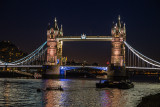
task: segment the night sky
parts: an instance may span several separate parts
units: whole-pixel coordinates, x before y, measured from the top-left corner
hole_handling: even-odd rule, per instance
[[[60,24],[63,24],[64,36],[75,35],[81,35],[83,32],[87,35],[111,35],[111,29],[113,21],[116,22],[118,15],[121,15],[121,20],[126,23],[127,37],[127,42],[136,49],[145,55],[156,60],[160,62],[160,1],[158,0],[109,0],[103,0],[105,1],[97,0],[89,0],[91,1],[83,0],[80,1],[76,0],[15,0],[0,0],[0,41],[5,40],[9,40],[11,41],[24,51],[29,53],[34,50],[44,42],[46,41],[46,34],[47,26],[49,22],[53,25],[54,17],[56,17],[60,28]],[[97,62],[102,65],[104,65],[108,59],[109,61],[111,48],[110,42],[64,42],[63,49],[63,55],[68,57],[69,60],[73,59],[81,61],[85,60],[91,63]]]

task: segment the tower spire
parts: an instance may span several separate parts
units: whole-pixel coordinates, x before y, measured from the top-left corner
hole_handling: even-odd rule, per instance
[[[126,29],[125,24],[124,22],[124,26],[123,29],[124,27],[124,31],[126,34]]]
[[[54,29],[57,30],[58,30],[58,26],[56,16],[54,22],[55,24]]]
[[[118,19],[118,27],[121,27],[121,24],[120,19],[121,19],[119,14]]]
[[[115,25],[117,28],[117,23]]]
[[[57,25],[57,21],[56,16],[54,21],[55,23],[55,28]]]
[[[63,32],[63,28],[62,27],[63,27],[61,23],[61,28],[60,31]]]
[[[114,28],[115,27],[114,20],[113,22],[112,25],[113,23],[112,28]]]

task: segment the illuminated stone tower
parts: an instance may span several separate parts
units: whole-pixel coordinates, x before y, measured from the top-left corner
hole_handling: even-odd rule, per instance
[[[61,28],[59,31],[59,29],[56,18],[55,17],[54,23],[54,27],[50,27],[50,23],[48,26],[47,33],[47,58],[46,65],[61,65],[62,63],[62,46],[63,42],[56,39],[58,37],[63,36],[63,31],[62,26],[61,24]]]
[[[123,42],[124,41],[126,41],[126,34],[125,23],[124,23],[123,27],[121,22],[120,19],[120,15],[118,18],[118,23],[115,24],[111,30],[112,40],[111,45],[112,43],[112,48],[111,53],[112,51],[111,56],[111,64],[115,66],[125,67],[125,46]]]

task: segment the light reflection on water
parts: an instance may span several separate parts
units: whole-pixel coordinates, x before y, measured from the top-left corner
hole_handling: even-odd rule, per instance
[[[51,79],[46,80],[36,79],[5,79],[1,78],[0,81],[0,106],[16,106],[37,107],[134,107],[138,104],[142,97],[150,94],[154,94],[158,92],[160,92],[160,84],[154,83],[134,83],[136,87],[128,90],[112,89],[109,88],[99,89],[95,89],[95,83],[99,81],[95,80],[89,80],[67,79],[59,79],[61,80],[55,79],[51,80]],[[47,87],[58,87],[61,85],[64,89],[64,91],[57,91],[57,90],[37,92],[38,87],[39,88],[44,89]]]

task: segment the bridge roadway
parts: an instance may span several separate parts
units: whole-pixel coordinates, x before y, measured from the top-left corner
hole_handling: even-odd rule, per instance
[[[160,70],[160,68],[156,68],[148,67],[136,67],[126,66],[126,70],[127,69],[140,70]]]
[[[95,66],[60,66],[62,70],[63,69],[76,68],[92,68],[96,69],[107,70],[107,67]],[[7,65],[8,68],[13,68],[11,67],[16,68],[40,68],[44,66],[42,65]],[[4,65],[0,65],[0,69],[1,68],[7,67]]]
[[[108,67],[100,66],[61,66],[61,69],[66,69],[67,67],[67,69],[71,67],[72,68],[91,68],[98,69],[107,70]],[[12,69],[12,67],[19,68],[26,68],[24,67],[29,68],[40,68],[44,66],[42,65],[7,65],[7,67],[11,67]],[[126,66],[126,69],[131,69],[135,70],[133,69],[138,70],[160,70],[160,68],[156,68],[146,67],[136,67]],[[4,65],[0,65],[0,68],[4,68],[6,66]]]
[[[28,68],[26,67],[31,68],[40,68],[44,66],[42,65],[7,65],[8,68],[13,68],[11,67],[16,68],[26,68],[24,67]],[[1,68],[7,67],[4,65],[0,65]]]
[[[55,38],[58,40],[67,41],[111,41],[112,40],[112,36],[87,36],[83,38],[81,37],[83,36],[62,36],[64,37],[59,37]]]
[[[100,66],[61,66],[60,69],[63,70],[68,70],[72,69],[76,68],[74,69],[79,68],[89,68],[98,69],[102,70],[107,71],[108,67]]]

